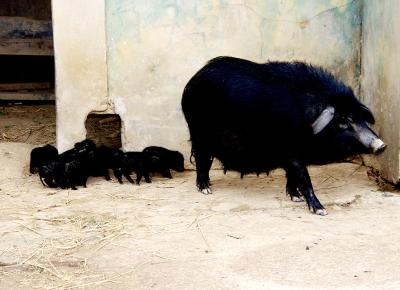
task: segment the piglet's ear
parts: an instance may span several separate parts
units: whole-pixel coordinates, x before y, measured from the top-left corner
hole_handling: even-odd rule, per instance
[[[330,106],[327,106],[322,112],[320,115],[314,122],[311,126],[312,126],[313,132],[315,134],[317,134],[323,130],[332,120],[334,116],[335,111],[334,107]]]

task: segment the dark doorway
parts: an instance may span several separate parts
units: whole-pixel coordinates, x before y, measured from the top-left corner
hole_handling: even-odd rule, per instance
[[[117,149],[121,148],[121,118],[116,114],[89,114],[86,120],[85,125],[87,133],[86,138],[93,140],[98,146],[103,145],[108,147]]]

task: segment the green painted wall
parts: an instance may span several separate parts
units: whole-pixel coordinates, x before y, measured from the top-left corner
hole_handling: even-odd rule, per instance
[[[360,93],[360,97],[373,111],[377,119],[376,130],[389,146],[383,155],[375,163],[390,180],[399,181],[400,93],[399,71],[400,31],[400,1],[396,0],[228,0],[123,0],[52,0],[56,63],[57,101],[57,143],[60,151],[70,148],[74,143],[85,137],[84,121],[89,112],[108,113],[119,113],[122,119],[122,145],[125,150],[137,150],[152,143],[180,150],[188,156],[190,147],[188,132],[180,107],[180,101],[183,88],[192,75],[210,59],[220,55],[229,55],[261,62],[269,60],[302,60],[326,67]]]
[[[139,149],[150,144],[159,144],[189,153],[188,133],[180,107],[180,101],[183,88],[192,75],[205,64],[207,60],[220,55],[229,55],[261,62],[269,60],[302,60],[327,67],[357,91],[359,86],[359,78],[361,6],[360,0],[246,0],[146,0],[106,0],[106,25],[109,99],[114,105],[115,111],[120,114],[123,121],[123,147],[128,150]]]

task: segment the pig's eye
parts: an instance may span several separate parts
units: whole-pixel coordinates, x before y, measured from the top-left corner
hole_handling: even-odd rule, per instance
[[[351,126],[352,118],[347,116],[348,117],[340,117],[338,121],[340,122],[338,122],[339,124],[339,128],[345,130],[347,130],[351,128]]]
[[[349,129],[350,127],[350,125],[351,119],[347,117],[340,117],[338,121],[339,128],[342,129]]]

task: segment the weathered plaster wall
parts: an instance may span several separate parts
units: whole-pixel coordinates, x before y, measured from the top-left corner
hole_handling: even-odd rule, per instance
[[[365,0],[363,10],[362,76],[361,85],[362,98],[367,105],[372,108],[377,120],[376,130],[383,138],[388,145],[387,149],[378,159],[378,165],[386,177],[393,182],[398,182],[400,175],[399,169],[400,121],[400,83],[399,79],[400,73],[400,59],[399,55],[400,49],[400,1],[396,0],[386,0],[382,1],[370,0]]]
[[[104,111],[108,108],[107,89],[106,45],[105,32],[105,12],[104,1],[100,0],[52,0],[54,43],[56,70],[56,93],[57,115],[57,145],[60,152],[70,148],[76,142],[86,138],[85,123],[87,115],[92,111]]]
[[[205,64],[207,60],[220,55],[229,55],[261,62],[269,60],[302,60],[327,67],[358,91],[359,78],[360,24],[360,1],[338,0],[288,0],[284,1],[272,0],[198,0],[122,0],[118,1],[106,0],[108,78],[109,84],[109,97],[123,121],[123,145],[126,150],[140,149],[150,144],[157,144],[189,152],[188,132],[180,107],[181,94],[185,85],[192,75]]]
[[[122,121],[122,145],[124,150],[137,150],[149,145],[155,144],[183,151],[188,156],[190,147],[188,132],[180,107],[181,94],[185,85],[192,75],[210,59],[222,55],[229,55],[261,62],[269,60],[303,60],[329,68],[343,80],[358,90],[360,69],[359,65],[360,51],[360,0],[246,0],[121,0],[117,1],[107,0],[53,0],[53,11],[57,88],[57,142],[59,150],[63,151],[85,137],[84,121],[87,115],[94,111],[120,114]]]

